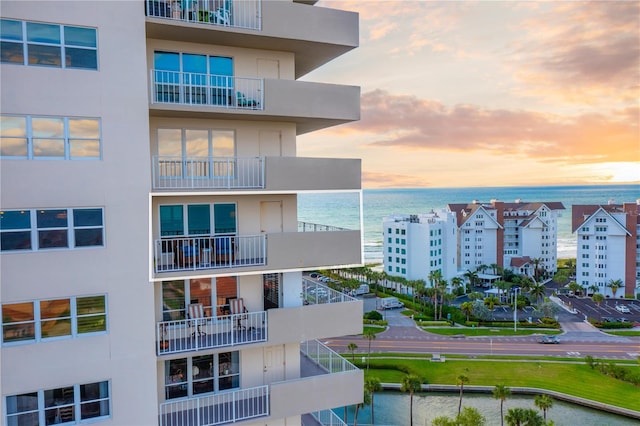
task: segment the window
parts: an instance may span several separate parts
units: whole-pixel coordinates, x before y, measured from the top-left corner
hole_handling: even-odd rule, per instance
[[[40,425],[39,418],[43,417],[46,425],[62,423],[76,423],[85,420],[110,416],[110,387],[108,381],[98,382],[71,386],[16,395],[6,396],[6,425]]]
[[[189,304],[199,303],[203,305],[204,313],[206,317],[224,316],[230,314],[229,300],[238,297],[236,277],[219,277],[215,278],[203,278],[184,280],[166,281],[162,283],[162,293],[163,321],[176,321],[186,319],[186,306]]]
[[[107,332],[106,295],[97,296],[88,296],[14,303],[6,303],[2,305],[2,343],[8,343],[30,341],[40,341],[45,339],[63,337],[77,337],[84,334]]]
[[[215,203],[212,209],[210,204],[174,205],[163,205],[159,207],[160,217],[160,236],[165,237],[188,235],[227,235],[236,233],[236,205],[231,203]],[[185,235],[185,229],[188,231]]]
[[[0,62],[24,65],[34,65],[61,68],[72,68],[97,70],[97,30],[92,28],[69,26],[54,24],[2,19],[0,23]]]
[[[216,354],[212,354],[165,361],[165,399],[172,399],[238,388],[240,372],[239,361],[239,351]]]
[[[235,158],[235,132],[231,130],[207,129],[157,129],[157,146],[161,177],[233,177],[235,173],[235,162],[229,160]]]
[[[392,239],[390,236],[388,239],[388,244],[392,244]]]
[[[95,118],[80,118],[4,115],[0,115],[0,155],[4,158],[35,159],[63,159],[67,160],[86,159],[101,159],[100,128],[100,120]]]
[[[89,208],[69,209],[63,208],[59,209],[18,210],[0,211],[0,251],[9,251],[32,250],[104,246],[103,208]]]

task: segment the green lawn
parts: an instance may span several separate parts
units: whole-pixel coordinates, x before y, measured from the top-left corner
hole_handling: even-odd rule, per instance
[[[627,330],[615,331],[605,330],[601,330],[608,334],[622,336],[640,336],[640,331]]]
[[[539,362],[532,360],[520,362],[516,361],[504,362],[496,361],[448,360],[444,363],[436,363],[413,359],[379,359],[372,357],[370,361],[370,369],[364,374],[378,377],[381,382],[400,383],[407,372],[416,374],[424,379],[425,383],[440,384],[456,384],[457,375],[464,374],[470,378],[469,385],[493,386],[503,384],[509,387],[520,386],[547,389],[638,411],[638,397],[640,389],[630,384],[606,376],[584,364],[567,363]],[[639,368],[637,364],[631,368]]]
[[[537,334],[559,334],[563,331],[552,329],[525,329],[519,328],[515,333],[513,329],[501,328],[479,328],[471,329],[473,328],[452,327],[436,328],[422,327],[423,330],[430,333],[449,336],[457,335],[474,336],[517,336]]]

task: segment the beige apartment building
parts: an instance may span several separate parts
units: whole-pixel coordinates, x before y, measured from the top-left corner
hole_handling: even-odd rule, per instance
[[[359,119],[359,87],[302,81],[301,77],[358,46],[358,14],[316,6],[314,1],[219,0],[145,1],[3,1],[0,6],[1,78],[0,133],[0,295],[2,330],[0,345],[0,423],[11,426],[62,424],[149,425],[172,426],[236,423],[247,425],[340,424],[328,410],[362,401],[363,373],[317,340],[362,332],[362,302],[318,286],[303,277],[303,271],[362,265],[362,229],[349,230],[298,223],[297,200],[301,193],[352,193],[361,198],[361,160],[297,157],[296,136]]]

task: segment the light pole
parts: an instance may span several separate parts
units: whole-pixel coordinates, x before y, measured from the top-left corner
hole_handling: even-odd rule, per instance
[[[514,315],[514,332],[517,332],[517,299],[518,291],[520,291],[520,289],[519,287],[515,287],[514,290],[514,307],[513,311]]]

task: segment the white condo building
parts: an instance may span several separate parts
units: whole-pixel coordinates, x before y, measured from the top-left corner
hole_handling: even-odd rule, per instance
[[[572,205],[572,230],[577,237],[576,282],[582,286],[588,294],[593,294],[595,289],[607,297],[636,297],[640,292],[640,201],[633,203],[598,205]],[[612,281],[617,281],[621,284],[614,295],[613,289],[608,286]]]
[[[429,285],[429,277],[431,273],[438,270],[442,273],[442,277],[448,281],[455,277],[457,272],[457,234],[456,217],[451,213],[443,210],[417,215],[397,215],[384,218],[383,223],[383,248],[384,270],[388,275],[402,277],[408,280],[423,280]]]
[[[362,333],[362,302],[345,295],[307,300],[302,271],[362,265],[362,231],[299,225],[297,218],[297,198],[299,193],[361,193],[361,160],[296,157],[296,136],[360,119],[359,87],[300,81],[301,77],[358,46],[358,14],[315,6],[315,0],[49,1],[5,1],[1,4],[0,207],[0,302],[2,331],[0,345],[0,424],[11,426],[74,424],[189,426],[236,423],[244,425],[300,425],[305,416],[315,415],[322,425],[334,421],[328,409],[361,402],[364,374],[315,339]]]

